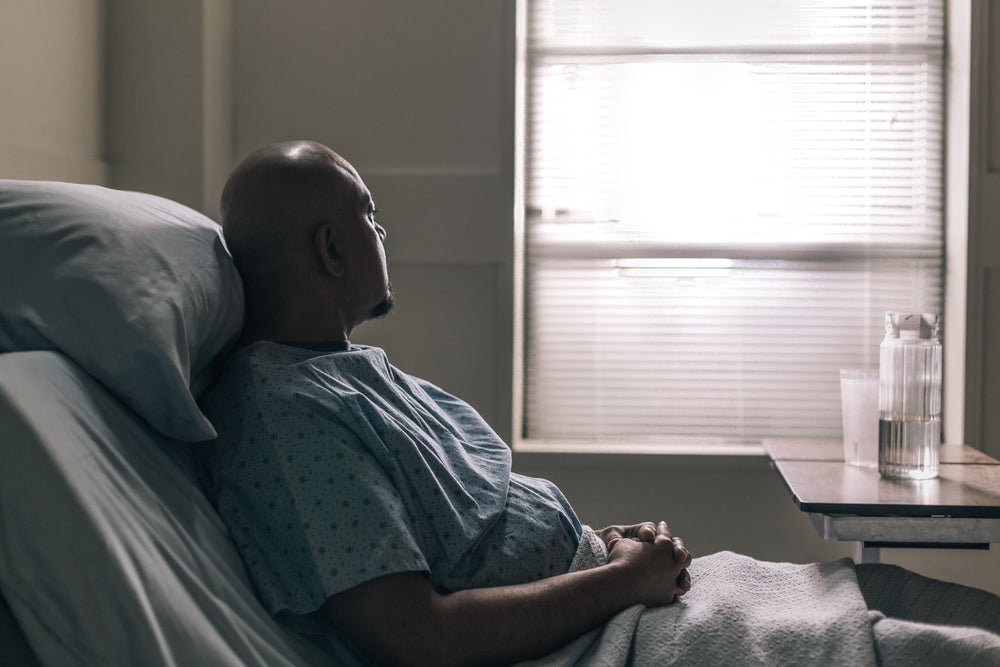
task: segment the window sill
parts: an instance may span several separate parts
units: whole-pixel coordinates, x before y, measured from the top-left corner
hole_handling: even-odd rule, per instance
[[[762,444],[756,443],[720,445],[703,443],[675,444],[639,444],[617,445],[586,443],[556,443],[534,440],[518,442],[513,448],[514,467],[567,470],[604,470],[642,469],[707,470],[736,469],[744,471],[757,469],[764,470],[770,468],[770,461]]]
[[[606,443],[555,441],[533,439],[516,441],[512,449],[519,453],[588,454],[670,455],[675,456],[766,456],[765,446],[758,442],[739,443],[693,442],[658,442]]]

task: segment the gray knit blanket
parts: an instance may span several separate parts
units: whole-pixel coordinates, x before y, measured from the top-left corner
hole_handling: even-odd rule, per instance
[[[635,606],[618,614],[604,625],[542,659],[524,664],[553,666],[588,665],[614,666],[635,665],[853,665],[928,665],[951,664],[1000,666],[1000,636],[981,628],[960,626],[921,622],[921,611],[911,609],[904,618],[889,618],[883,611],[870,610],[859,584],[854,563],[849,558],[822,564],[770,563],[727,551],[695,559],[689,569],[694,585],[678,604],[652,609]],[[868,588],[885,600],[901,599],[890,592],[901,572],[911,575],[910,585],[928,580],[896,567],[863,567]],[[973,604],[985,614],[995,613],[1000,624],[1000,598],[979,590],[934,581],[947,589],[957,609],[963,608],[962,596],[974,596]],[[570,569],[583,569],[606,563],[607,553],[603,543],[588,527]],[[940,608],[940,597],[923,595],[909,605]]]

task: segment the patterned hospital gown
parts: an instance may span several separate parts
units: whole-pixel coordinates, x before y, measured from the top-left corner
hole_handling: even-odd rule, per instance
[[[549,481],[512,474],[510,450],[470,406],[431,384],[396,370],[380,348],[352,345],[337,352],[258,341],[230,358],[221,379],[202,402],[220,436],[202,451],[200,460],[207,490],[234,539],[267,610],[273,614],[303,619],[331,595],[386,573],[424,571],[439,592],[527,582],[567,571],[583,528],[562,493]]]

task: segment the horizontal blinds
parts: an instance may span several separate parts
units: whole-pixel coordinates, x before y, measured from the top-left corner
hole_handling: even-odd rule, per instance
[[[677,265],[671,268],[622,268],[609,261],[540,260],[532,264],[527,318],[546,326],[529,328],[525,422],[531,438],[602,442],[718,439],[741,442],[769,437],[840,437],[838,368],[877,366],[883,312],[903,304],[922,304],[940,313],[940,263],[935,260],[858,262],[772,262],[738,261],[725,268]]]
[[[865,51],[917,45],[931,51],[939,50],[943,40],[945,16],[943,1],[895,0],[846,2],[833,0],[700,0],[696,3],[672,2],[661,0],[529,0],[528,28],[531,42],[528,49],[535,53],[561,48],[581,53],[609,47],[617,51],[644,48],[660,51],[695,50],[717,53],[727,50],[773,50],[789,46],[806,46],[816,51],[862,47]]]
[[[603,442],[685,439],[750,441],[772,436],[839,437],[839,367],[876,364],[884,309],[942,310],[943,3],[723,2],[685,3],[547,0],[529,2],[526,223],[524,438]]]

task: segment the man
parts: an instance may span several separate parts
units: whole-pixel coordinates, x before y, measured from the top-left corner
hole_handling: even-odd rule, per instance
[[[509,449],[469,406],[433,385],[392,368],[381,349],[350,345],[349,334],[363,321],[386,314],[393,304],[383,245],[386,232],[376,221],[373,198],[352,165],[328,148],[312,142],[288,142],[265,147],[240,162],[226,183],[221,202],[224,233],[246,288],[246,320],[239,350],[229,359],[221,380],[205,399],[205,409],[219,431],[219,440],[202,455],[208,491],[228,526],[268,611],[302,631],[333,629],[379,664],[506,664],[547,654],[634,604],[666,606],[690,589],[690,554],[663,522],[609,527],[597,532],[609,551],[606,565],[567,572],[584,530],[562,493],[552,483],[511,473]]]

